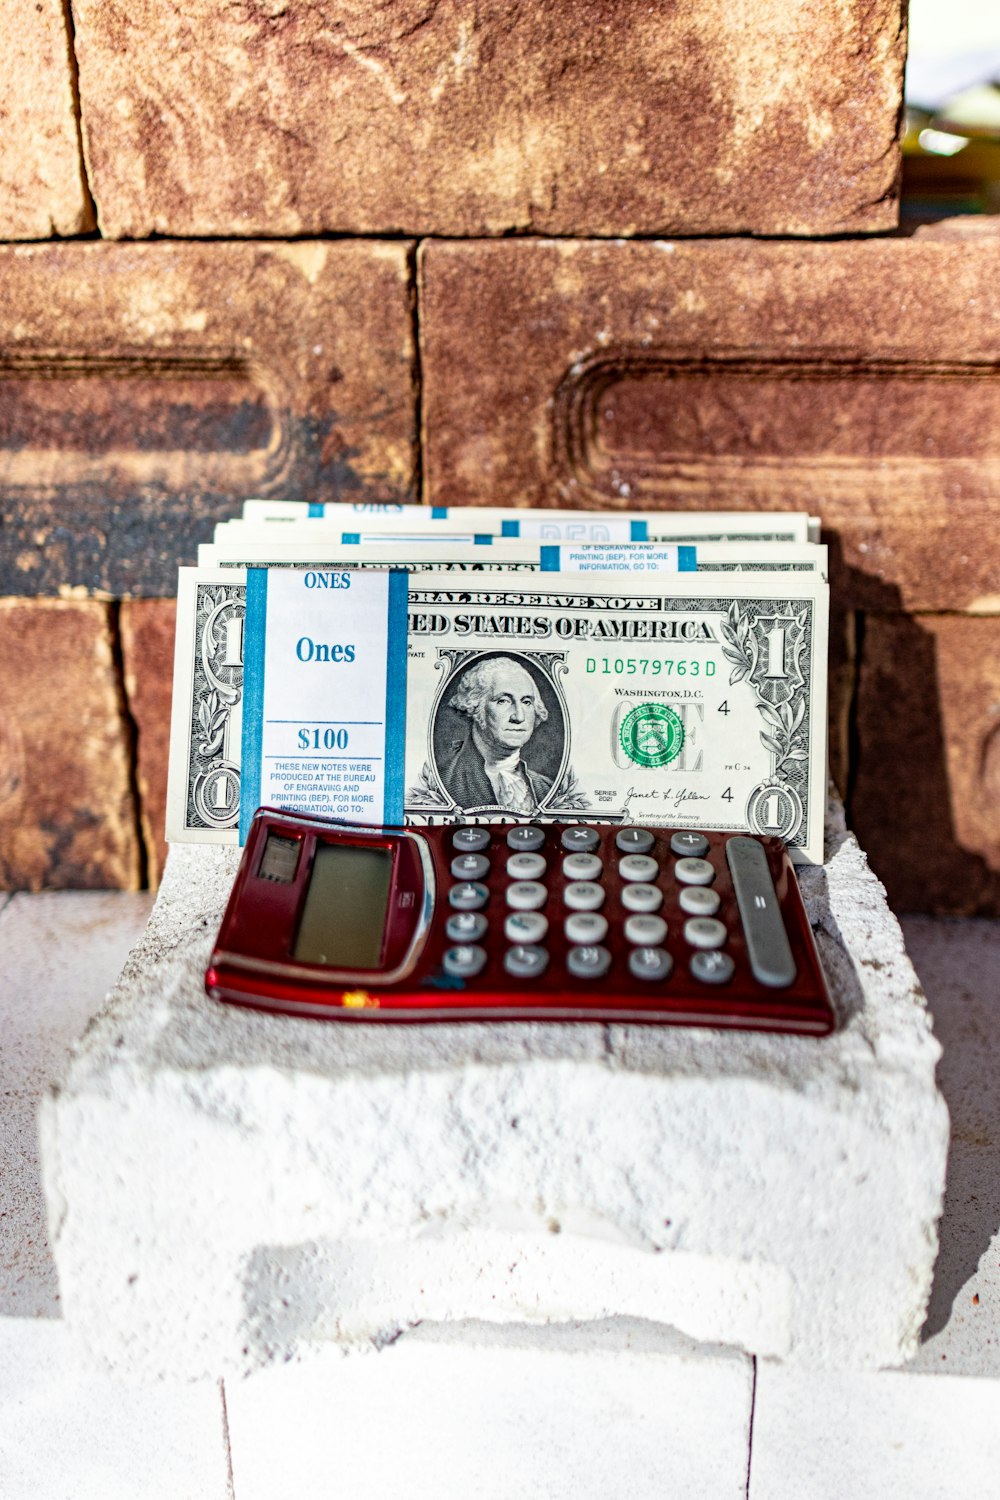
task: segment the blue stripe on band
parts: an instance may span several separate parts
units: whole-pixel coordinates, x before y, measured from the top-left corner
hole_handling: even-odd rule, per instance
[[[268,569],[254,567],[247,570],[246,607],[244,630],[239,843],[245,844],[253,816],[260,804],[267,604]]]
[[[520,523],[516,520],[503,520],[502,525],[501,536],[506,537],[518,537],[520,534]]]
[[[309,502],[308,507],[308,514],[309,518],[320,518],[324,517],[325,507],[323,503]]]
[[[360,544],[360,533],[354,532],[343,532],[341,540],[343,545],[350,545],[355,546]]]
[[[447,519],[448,515],[448,507],[436,506],[432,506],[431,511],[432,519],[439,520]]]
[[[697,548],[693,545],[679,545],[678,550],[678,571],[697,571]]]
[[[630,524],[630,541],[645,541],[648,539],[647,534],[648,527],[646,522],[633,520]]]
[[[560,571],[560,550],[559,545],[541,545],[540,551],[541,565],[541,571]]]
[[[406,717],[406,695],[409,573],[399,570],[389,572],[387,616],[387,653],[383,821],[390,826],[403,824]]]

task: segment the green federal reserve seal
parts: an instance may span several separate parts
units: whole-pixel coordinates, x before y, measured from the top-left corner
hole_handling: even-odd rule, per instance
[[[646,767],[657,768],[666,766],[678,756],[684,743],[684,728],[681,718],[671,707],[657,703],[644,703],[633,708],[622,721],[620,731],[620,744],[626,755],[633,763]]]

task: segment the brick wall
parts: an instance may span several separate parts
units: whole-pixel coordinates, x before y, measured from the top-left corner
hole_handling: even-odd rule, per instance
[[[0,65],[8,128],[0,186],[0,718],[0,884],[31,887],[155,884],[160,871],[176,567],[246,495],[607,506],[807,508],[821,515],[834,558],[830,760],[855,824],[897,906],[938,911],[1000,911],[1000,585],[995,536],[1000,482],[1000,236],[985,219],[895,233],[903,32],[900,0],[704,1],[678,8],[621,0],[482,3],[478,0],[184,0],[167,8],[150,0],[0,0],[7,46]]]

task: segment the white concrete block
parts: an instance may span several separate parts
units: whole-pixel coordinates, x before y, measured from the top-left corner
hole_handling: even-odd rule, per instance
[[[142,1387],[97,1374],[80,1357],[62,1322],[55,1320],[0,1318],[0,1493],[4,1500],[232,1500],[222,1394],[218,1381],[185,1387]]]
[[[0,1300],[0,1315],[58,1317],[58,1289],[54,1262],[49,1247],[40,1166],[36,1115],[40,1096],[65,1066],[71,1045],[101,1005],[133,943],[140,937],[153,902],[153,895],[112,892],[61,892],[0,896],[0,1021],[3,1030],[0,1051]]]
[[[747,1358],[723,1351],[706,1351],[651,1325],[616,1322],[540,1330],[482,1325],[423,1326],[378,1351],[342,1355],[331,1348],[315,1359],[226,1383],[235,1493],[239,1500],[300,1500],[301,1496],[342,1495],[353,1500],[382,1500],[394,1494],[413,1500],[499,1500],[634,1500],[638,1497],[692,1496],[702,1500],[745,1500],[753,1365]]]
[[[748,1500],[838,1500],[850,1496],[895,1500],[985,1500],[1000,1493],[1000,1388],[994,1380],[971,1378],[947,1380],[905,1372],[838,1373],[797,1371],[760,1361],[757,1372]]]
[[[824,1040],[642,1026],[336,1024],[257,1014],[208,1002],[201,979],[235,867],[235,851],[175,847],[148,931],[43,1117],[45,1174],[67,1321],[92,1352],[115,1365],[198,1375],[255,1368],[319,1338],[384,1340],[420,1320],[569,1321],[629,1314],[675,1325],[691,1336],[810,1364],[883,1365],[913,1353],[930,1283],[947,1139],[946,1113],[933,1081],[938,1051],[897,924],[854,839],[842,832],[834,809],[826,868],[803,873],[803,890],[842,1016],[838,1032]]]

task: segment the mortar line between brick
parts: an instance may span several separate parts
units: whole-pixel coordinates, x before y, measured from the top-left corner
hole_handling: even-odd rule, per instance
[[[407,252],[413,357],[411,372],[411,388],[413,392],[415,429],[413,452],[413,488],[415,500],[427,503],[428,498],[424,493],[423,413],[423,395],[419,271],[419,253],[423,240],[417,239]]]
[[[752,1355],[752,1387],[747,1439],[748,1444],[745,1495],[745,1500],[750,1500],[753,1434],[757,1389],[757,1357]]]
[[[149,889],[149,855],[143,831],[142,804],[138,768],[138,746],[139,728],[131,709],[125,677],[124,653],[121,634],[121,601],[112,601],[109,606],[109,627],[113,663],[128,764],[128,781],[138,855],[138,870],[139,890]]]
[[[218,1382],[221,1405],[222,1428],[226,1462],[226,1500],[235,1500],[235,1493],[234,1474],[231,1449],[231,1439],[224,1379],[220,1378]]]
[[[82,110],[79,86],[79,68],[76,53],[76,28],[72,8],[72,0],[62,0],[65,25],[71,92],[77,140],[78,164],[81,185],[91,225],[82,232],[100,234],[96,203],[89,185],[84,148],[82,121]]]

